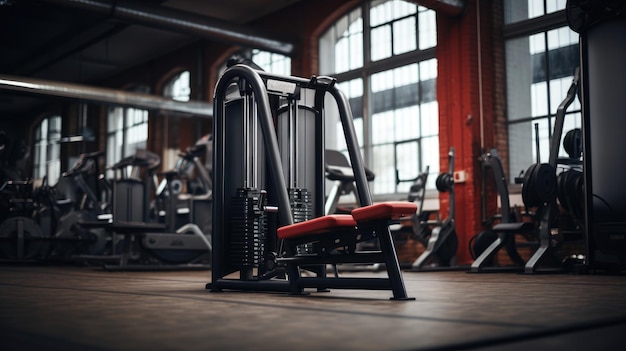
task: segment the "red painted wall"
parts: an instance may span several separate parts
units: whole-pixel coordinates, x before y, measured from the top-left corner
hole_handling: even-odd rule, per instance
[[[459,248],[457,254],[457,264],[471,264],[472,260],[468,247],[471,237],[483,230],[481,206],[481,166],[478,159],[482,153],[496,146],[494,138],[494,78],[496,71],[495,61],[499,58],[494,53],[494,43],[492,33],[494,21],[492,14],[493,9],[491,2],[488,7],[483,1],[480,7],[477,1],[469,0],[462,16],[453,17],[437,14],[438,42],[437,48],[438,68],[437,95],[439,104],[440,122],[440,153],[441,171],[448,171],[448,152],[451,146],[455,148],[455,171],[465,172],[466,182],[455,184],[455,201],[457,232],[459,240]],[[447,216],[450,205],[447,194],[441,194],[440,199],[441,217]],[[488,208],[495,208],[495,194],[490,194]]]

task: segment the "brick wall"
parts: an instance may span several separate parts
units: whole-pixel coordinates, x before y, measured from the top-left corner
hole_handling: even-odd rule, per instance
[[[482,153],[497,145],[496,141],[500,136],[500,131],[495,129],[496,112],[502,115],[502,103],[497,101],[495,94],[503,89],[496,88],[497,58],[502,49],[494,46],[493,25],[493,15],[494,7],[476,1],[470,0],[463,14],[458,17],[437,16],[438,32],[438,44],[437,48],[438,70],[437,94],[439,103],[440,121],[440,153],[441,171],[447,171],[448,165],[447,154],[451,146],[455,148],[455,171],[465,171],[467,178],[466,182],[455,184],[455,203],[457,230],[459,244],[457,264],[470,264],[472,259],[468,249],[468,244],[471,237],[483,230],[481,202],[482,181],[481,166],[479,158]],[[447,216],[450,205],[446,193],[440,196],[441,217]],[[487,208],[495,211],[496,198],[491,187],[487,197]]]

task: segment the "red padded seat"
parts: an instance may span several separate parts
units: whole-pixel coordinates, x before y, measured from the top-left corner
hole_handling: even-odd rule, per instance
[[[404,217],[408,217],[415,214],[417,210],[417,205],[412,202],[390,201],[388,202],[384,202],[358,208],[352,210],[351,215],[358,222],[364,222],[385,219],[398,219]]]
[[[312,234],[316,234],[333,231],[338,229],[353,228],[356,226],[356,222],[351,215],[327,215],[324,216],[282,227],[277,230],[277,235],[279,239],[287,239],[307,236]]]

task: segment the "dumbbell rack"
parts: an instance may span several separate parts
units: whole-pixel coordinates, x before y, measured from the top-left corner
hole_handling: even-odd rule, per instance
[[[217,83],[214,96],[213,144],[213,175],[214,193],[212,244],[212,280],[206,287],[212,291],[232,290],[277,291],[288,292],[290,288],[284,272],[276,268],[276,257],[281,248],[276,235],[276,228],[324,215],[325,190],[324,135],[324,121],[330,110],[325,104],[326,95],[330,95],[336,103],[355,177],[356,189],[361,206],[371,205],[371,198],[347,99],[335,86],[335,80],[327,77],[314,77],[308,79],[275,75],[238,64],[227,69]],[[324,277],[326,271],[322,269],[317,274]]]

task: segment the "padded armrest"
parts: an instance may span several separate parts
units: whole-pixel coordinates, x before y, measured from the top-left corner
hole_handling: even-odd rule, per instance
[[[333,231],[338,229],[353,228],[356,226],[356,222],[351,215],[327,215],[324,216],[282,227],[277,230],[277,235],[279,239],[287,239],[308,236],[306,235],[316,234]]]
[[[403,217],[408,217],[416,214],[417,209],[417,205],[411,202],[397,201],[391,201],[387,202],[384,202],[358,208],[352,210],[352,217],[358,222],[364,222],[385,219],[399,219]]]

